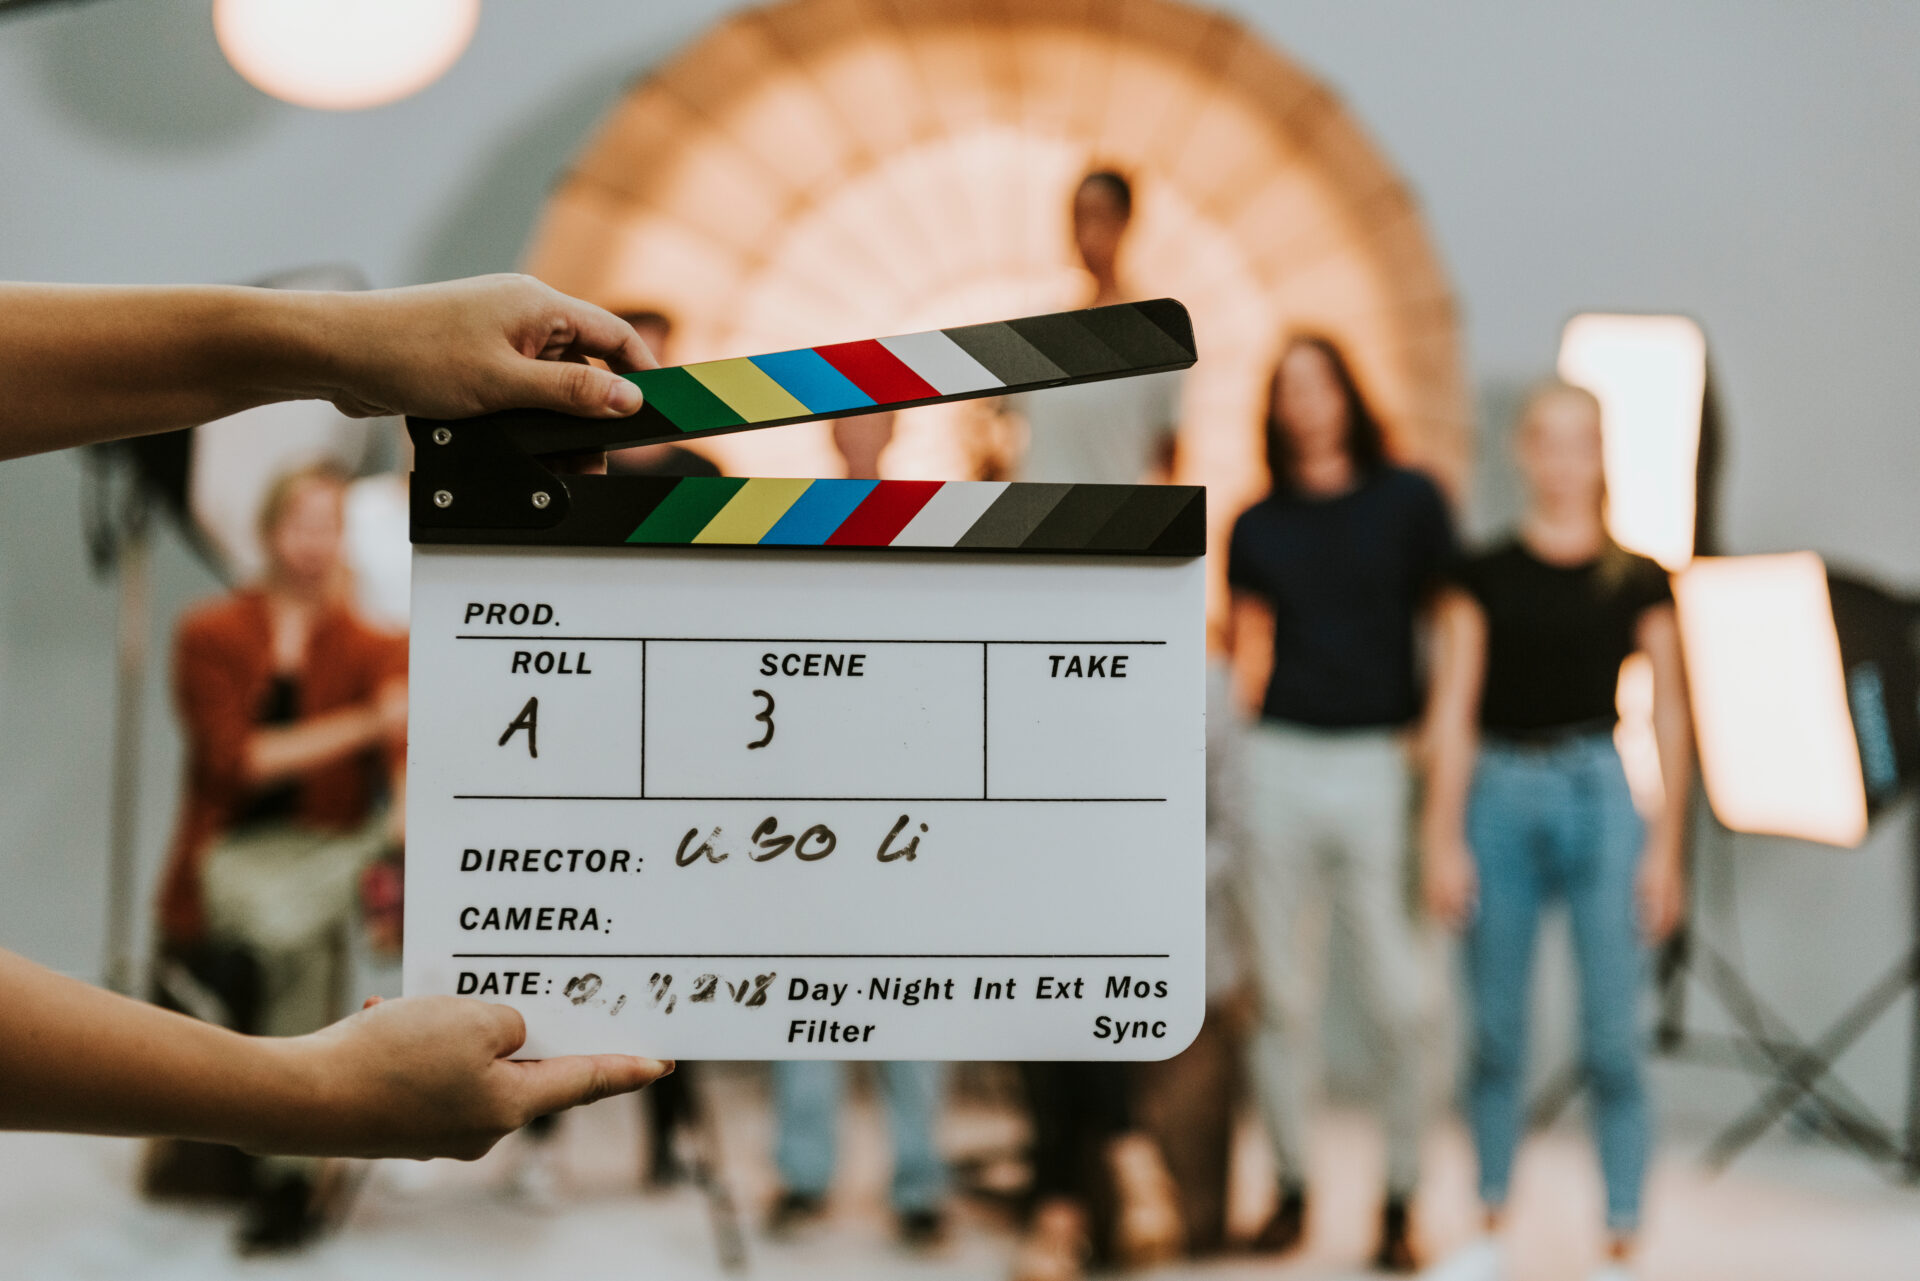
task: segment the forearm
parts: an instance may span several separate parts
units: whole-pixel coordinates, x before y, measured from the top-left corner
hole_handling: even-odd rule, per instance
[[[0,1129],[52,1130],[115,1135],[166,1135],[256,1146],[273,1146],[290,1119],[314,1111],[314,1090],[285,1044],[253,1038],[113,994],[44,969],[10,953],[0,952]]]
[[[1422,732],[1428,767],[1421,821],[1422,844],[1429,852],[1455,849],[1464,838],[1467,801],[1479,748],[1478,718],[1485,671],[1485,622],[1478,606],[1460,592],[1444,592],[1436,603],[1434,672]]]
[[[1654,728],[1662,780],[1663,802],[1659,813],[1649,827],[1650,848],[1677,860],[1683,852],[1692,782],[1692,738],[1690,720],[1684,715],[1655,716]]]
[[[1428,772],[1425,781],[1420,822],[1423,847],[1430,851],[1464,839],[1466,809],[1477,746],[1477,733],[1471,721],[1460,723],[1434,724],[1427,728]]]
[[[1652,667],[1654,679],[1653,729],[1662,777],[1664,802],[1648,833],[1650,849],[1678,860],[1683,847],[1692,782],[1693,734],[1686,673],[1675,612],[1670,605],[1650,611],[1639,626],[1637,638]]]
[[[369,707],[355,706],[308,718],[290,726],[256,729],[250,733],[243,758],[246,782],[255,787],[275,783],[360,752],[374,745],[380,739],[380,726],[375,712]]]
[[[1233,690],[1236,703],[1249,716],[1258,717],[1262,710],[1273,664],[1274,620],[1269,607],[1248,594],[1235,591],[1230,605],[1228,643]]]
[[[125,287],[0,284],[0,409],[0,458],[189,426],[276,400],[328,395],[329,353],[339,346],[338,313],[351,305],[352,295],[215,286]]]

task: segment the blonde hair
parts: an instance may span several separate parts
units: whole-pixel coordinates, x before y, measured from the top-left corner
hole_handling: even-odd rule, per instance
[[[1522,432],[1540,409],[1555,401],[1569,401],[1578,403],[1589,409],[1604,441],[1605,421],[1601,400],[1589,389],[1554,376],[1534,384],[1525,397],[1517,420]],[[1600,556],[1596,576],[1602,588],[1610,592],[1625,586],[1635,560],[1635,555],[1619,545],[1605,528],[1604,517],[1608,496],[1604,467],[1600,481],[1600,500],[1602,507],[1605,544]]]
[[[261,502],[256,521],[256,530],[263,544],[269,543],[273,532],[283,519],[294,495],[300,487],[310,482],[325,483],[343,492],[351,484],[352,474],[340,464],[331,460],[321,460],[301,465],[280,473],[270,484]]]
[[[1556,377],[1549,377],[1533,384],[1523,402],[1517,421],[1523,426],[1530,421],[1540,408],[1553,401],[1563,399],[1578,401],[1590,409],[1596,422],[1604,432],[1604,417],[1600,399],[1589,389]]]

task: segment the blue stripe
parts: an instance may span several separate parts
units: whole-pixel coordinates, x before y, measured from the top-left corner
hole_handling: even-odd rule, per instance
[[[819,479],[814,481],[760,540],[760,545],[820,545],[837,530],[880,482],[872,480]]]
[[[814,413],[834,413],[873,406],[876,402],[811,348],[750,357],[752,362]]]

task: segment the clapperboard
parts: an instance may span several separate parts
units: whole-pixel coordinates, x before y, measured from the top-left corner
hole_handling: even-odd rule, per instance
[[[529,411],[454,422],[415,420],[405,990],[505,1001],[525,1014],[529,1056],[613,1050],[692,1058],[1152,1059],[1174,1054],[1196,1034],[1203,1013],[1204,491],[1198,487],[555,475],[537,453],[647,443],[1186,368],[1196,359],[1185,308],[1160,300],[637,373],[647,404],[635,418],[609,423]]]

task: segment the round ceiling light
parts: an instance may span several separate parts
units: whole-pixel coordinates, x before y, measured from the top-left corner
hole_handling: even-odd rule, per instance
[[[245,79],[267,93],[300,106],[334,110],[362,109],[391,102],[421,90],[444,74],[465,50],[477,25],[480,0],[215,0],[213,14],[216,37],[228,60]]]

